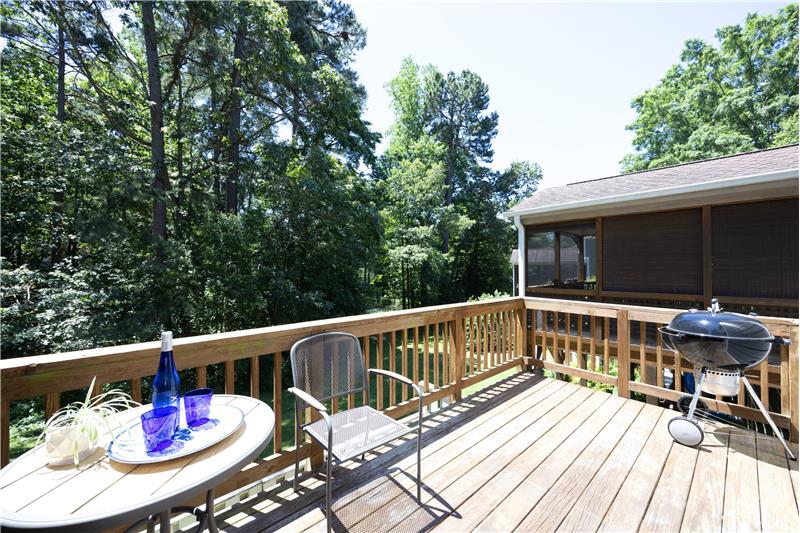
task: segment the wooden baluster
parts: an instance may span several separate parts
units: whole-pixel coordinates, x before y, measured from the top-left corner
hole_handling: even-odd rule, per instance
[[[131,397],[135,402],[142,403],[142,378],[133,378],[131,381]],[[205,385],[199,385],[199,375],[198,377],[198,388],[204,388]]]
[[[460,318],[447,323],[450,341],[447,344],[450,351],[450,382],[457,384],[456,390],[461,391],[460,380],[464,378],[464,368],[459,369],[459,365],[467,365],[467,358],[465,354],[466,347],[464,343],[464,319]],[[461,337],[460,342],[457,337],[460,333]]]
[[[528,313],[530,320],[531,327],[528,333],[529,338],[528,341],[528,345],[530,348],[530,352],[528,355],[533,358],[535,358],[536,352],[537,330],[537,311],[534,309]]]
[[[494,356],[496,350],[495,345],[494,318],[492,313],[487,313],[486,318],[488,321],[487,325],[489,334],[489,351],[487,354],[486,363],[484,368],[488,369],[493,367],[493,360]]]
[[[639,365],[640,383],[647,383],[646,376],[646,321],[640,321],[639,324],[640,328],[639,335]]]
[[[781,414],[788,415],[790,414],[790,395],[789,374],[790,370],[789,363],[789,355],[788,346],[784,345],[780,345],[780,384]]]
[[[92,391],[91,392],[92,397],[97,396],[102,393],[103,383],[99,381],[95,381],[95,383]]]
[[[513,354],[515,340],[514,335],[514,329],[510,311],[506,311],[504,314],[504,326],[506,343],[505,358],[503,362],[506,362],[510,360]]]
[[[571,343],[571,313],[566,313],[565,328],[565,357],[564,364],[570,367],[572,362]]]
[[[442,365],[441,369],[442,379],[442,386],[446,386],[450,383],[449,366],[450,368],[449,351],[449,322],[442,322]]]
[[[493,366],[498,366],[502,359],[503,344],[502,325],[502,318],[501,313],[494,313],[495,323],[495,337],[496,339],[495,344],[496,344],[494,357],[493,362]]]
[[[470,365],[470,375],[475,374],[480,371],[481,363],[481,315],[475,315],[472,319],[472,329],[470,329],[470,335],[475,335],[475,353],[472,354],[472,365]]]
[[[207,368],[206,364],[196,368],[197,372],[197,384],[198,388],[207,388]]]
[[[759,366],[760,374],[759,378],[760,382],[760,395],[762,403],[768,411],[770,410],[769,395],[768,366],[768,358],[765,358]]]
[[[737,395],[737,404],[741,406],[744,406],[745,391],[744,383],[740,379],[739,391]]]
[[[396,373],[396,361],[397,357],[396,338],[396,331],[391,331],[389,339],[389,370]],[[389,402],[388,406],[390,407],[396,404],[397,399],[396,392],[396,380],[389,380]]]
[[[363,367],[365,370],[369,368],[370,360],[369,354],[370,346],[370,336],[365,336],[361,338],[362,348]],[[367,376],[367,381],[364,385],[364,390],[362,393],[362,405],[368,405],[368,391],[370,386],[369,382],[369,378]]]
[[[259,382],[260,374],[259,356],[254,356],[249,359],[251,364],[250,372],[251,384],[250,382],[251,390],[251,397],[258,399],[260,399],[260,384]]]
[[[401,367],[401,372],[404,377],[409,377],[408,372],[408,352],[407,348],[408,342],[408,331],[405,327],[402,332]],[[405,384],[401,384],[402,394],[402,401],[404,402],[408,400],[408,388]]]
[[[420,355],[419,350],[419,327],[415,325],[414,329],[413,340],[413,355],[412,364],[413,380],[415,384],[419,385],[419,359]]]
[[[380,412],[383,408],[383,383],[384,379],[380,376],[377,376],[376,381],[376,409]],[[377,340],[377,345],[376,368],[379,369],[383,369],[383,333],[378,333]]]
[[[225,361],[224,367],[225,379],[224,390],[225,394],[234,394],[235,363],[233,360]]]
[[[484,336],[483,343],[484,346],[480,364],[481,366],[481,370],[485,371],[491,367],[491,355],[493,351],[492,344],[493,340],[491,330],[492,327],[490,314],[484,314],[481,318],[482,322],[483,336]]]
[[[273,438],[273,448],[276,453],[282,451],[282,436],[281,432],[282,428],[282,352],[273,353],[273,407],[275,419],[275,424]]]
[[[60,409],[60,393],[56,392],[52,393],[45,394],[45,421],[49,420],[52,415]]]
[[[617,350],[618,372],[618,395],[625,398],[629,398],[630,362],[630,324],[627,310],[617,310]]]
[[[348,367],[348,380],[349,385],[348,388],[351,389],[355,387],[356,382],[355,365],[348,361],[347,367]],[[355,402],[355,394],[351,392],[347,397],[347,409],[352,409],[356,407]]]
[[[333,395],[330,399],[330,405],[329,409],[330,414],[336,414],[339,409],[339,398],[338,393],[341,389],[340,377],[341,359],[341,345],[339,345],[335,353],[331,353],[332,360],[332,367],[336,370],[332,372],[331,379],[331,392]]]
[[[433,359],[433,379],[434,389],[438,389],[440,387],[439,374],[439,355],[440,351],[439,340],[439,322],[434,325],[434,336]]]
[[[541,360],[546,362],[547,358],[547,311],[542,311],[541,336]]]
[[[503,315],[503,323],[505,346],[504,355],[503,363],[509,360],[513,349],[513,329],[512,324],[510,318],[510,312],[504,310]]]
[[[662,388],[664,387],[663,364],[662,334],[658,328],[661,325],[656,324],[657,329],[656,330],[657,334],[656,339],[656,361],[657,371],[656,382],[657,386]]]
[[[789,374],[788,389],[790,393],[789,403],[790,409],[789,415],[790,419],[789,440],[796,443],[800,438],[800,400],[797,395],[800,390],[800,347],[797,346],[800,344],[800,329],[796,325],[790,326],[789,336],[790,342],[788,360]]]
[[[456,401],[462,400],[462,390],[466,365],[466,328],[465,330],[466,322],[460,311],[453,322],[453,329],[451,337],[453,340],[454,380],[455,384],[455,391],[454,396]]]
[[[674,385],[675,391],[682,392],[682,367],[681,356],[679,352],[674,352],[674,364],[675,368]]]
[[[596,372],[596,328],[596,317],[592,315],[590,317],[590,355],[589,368],[592,372]]]
[[[441,370],[442,382],[442,386],[447,386],[450,382],[450,374],[449,370],[450,366],[449,353],[449,338],[450,334],[449,327],[449,322],[442,322],[442,335],[441,339],[442,343],[442,365]]]
[[[604,347],[603,362],[603,373],[610,376],[610,366],[609,368],[610,360],[610,317],[604,317],[604,336],[603,343]]]
[[[577,317],[577,323],[576,354],[578,362],[579,369],[587,369],[586,359],[583,352],[583,315],[578,314]],[[583,386],[587,385],[587,379],[581,379],[579,383]]]
[[[558,354],[558,324],[559,312],[553,312],[553,339],[552,337],[553,344],[552,353],[553,361],[557,363],[561,363],[562,362]]]
[[[430,391],[430,381],[429,377],[430,369],[430,362],[429,358],[430,346],[430,324],[425,324],[423,328],[424,334],[424,345],[423,364],[423,368],[424,390],[426,393]]]
[[[470,374],[474,373],[473,359],[475,354],[473,348],[474,335],[473,332],[473,323],[475,319],[474,317],[465,317],[465,342],[467,343],[466,354]]]
[[[10,414],[10,402],[6,401],[0,401],[0,469],[9,463],[9,450],[10,428],[9,418]]]

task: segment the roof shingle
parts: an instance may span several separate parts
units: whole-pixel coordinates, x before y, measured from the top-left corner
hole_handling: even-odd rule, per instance
[[[616,197],[620,195],[682,186],[725,179],[757,175],[798,168],[798,144],[704,160],[597,179],[588,180],[540,190],[513,207],[509,212],[554,206],[582,201]]]

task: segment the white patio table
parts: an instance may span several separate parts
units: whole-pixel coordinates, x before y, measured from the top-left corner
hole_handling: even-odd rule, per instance
[[[138,522],[152,530],[157,519],[162,532],[169,531],[169,512],[185,511],[192,512],[199,518],[199,529],[205,525],[212,533],[217,531],[213,510],[214,488],[256,458],[269,442],[273,434],[275,418],[272,409],[263,402],[249,397],[229,395],[214,395],[212,404],[222,403],[238,407],[244,414],[244,421],[234,433],[216,444],[193,454],[161,462],[138,465],[119,463],[108,458],[103,449],[84,459],[79,466],[52,467],[48,465],[41,445],[15,460],[0,471],[0,527],[4,531],[14,529],[53,529],[79,531],[93,531],[119,527]],[[206,495],[206,510],[176,507],[203,494]],[[123,412],[120,421],[134,421],[149,405]]]

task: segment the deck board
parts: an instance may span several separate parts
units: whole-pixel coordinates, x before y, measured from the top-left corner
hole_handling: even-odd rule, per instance
[[[697,449],[674,444],[665,427],[676,412],[572,384],[521,373],[426,417],[423,426],[423,505],[416,501],[416,441],[412,434],[371,453],[363,463],[352,461],[334,469],[334,530],[339,531],[598,531],[651,531],[798,530],[796,463],[787,460],[778,442],[766,436],[717,426],[706,428],[706,441]],[[290,481],[238,504],[217,517],[223,532],[324,531],[324,478],[319,472],[302,476],[300,493],[293,492]]]

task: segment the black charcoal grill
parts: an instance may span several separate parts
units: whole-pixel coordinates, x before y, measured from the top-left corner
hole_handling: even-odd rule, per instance
[[[757,319],[755,314],[745,315],[723,311],[715,298],[707,311],[692,310],[678,315],[667,326],[660,328],[666,346],[678,352],[694,364],[701,375],[684,416],[673,418],[668,425],[668,430],[675,441],[688,446],[697,446],[704,440],[704,434],[695,417],[701,390],[714,395],[733,396],[738,395],[740,380],[793,460],[795,457],[787,445],[781,433],[745,376],[744,371],[762,362],[775,344],[789,344],[789,339],[773,336],[765,325]]]

